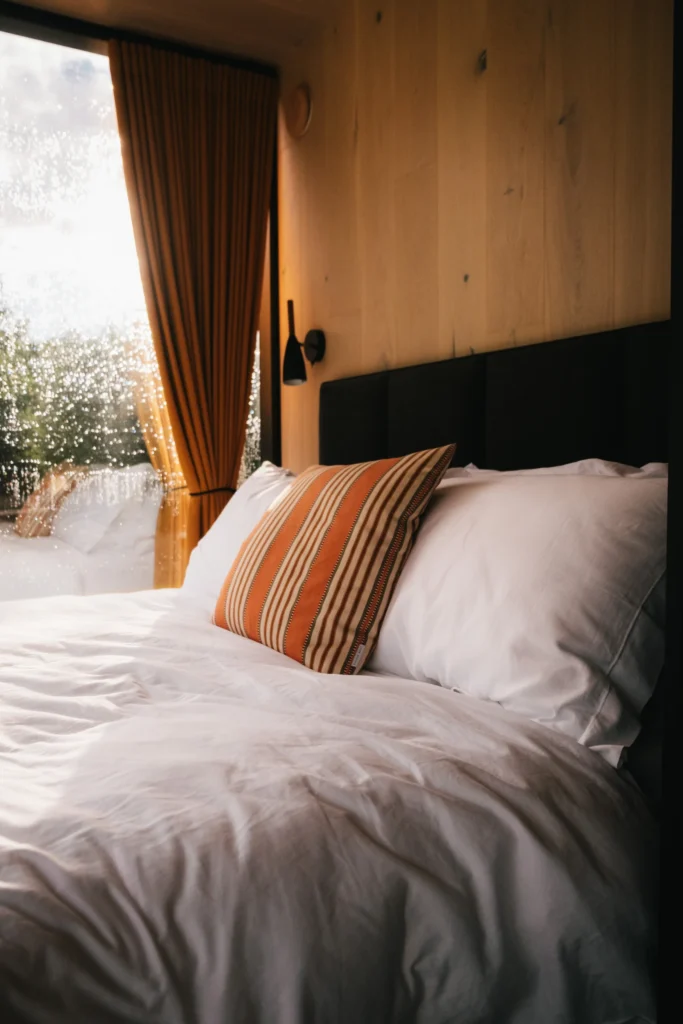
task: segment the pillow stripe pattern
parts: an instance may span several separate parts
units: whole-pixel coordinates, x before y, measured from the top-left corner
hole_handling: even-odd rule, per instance
[[[290,489],[267,511],[242,546],[221,589],[214,615],[214,624],[272,648],[319,672],[349,674],[359,671],[371,655],[396,582],[408,556],[422,516],[456,449],[454,444],[401,457],[347,466],[311,467],[295,479]]]

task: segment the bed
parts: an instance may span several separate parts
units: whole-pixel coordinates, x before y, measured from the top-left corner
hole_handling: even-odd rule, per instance
[[[154,544],[156,521],[161,498],[161,489],[151,465],[143,463],[123,469],[95,469],[76,487],[57,514],[52,536],[18,537],[11,522],[0,522],[0,602],[28,598],[64,595],[89,595],[105,592],[130,592],[152,588],[154,573]]]
[[[9,1021],[168,1022],[470,1022],[498,1024],[655,1022],[654,974],[658,832],[655,812],[629,771],[573,738],[491,700],[373,666],[358,676],[324,675],[210,622],[220,568],[205,537],[181,591],[55,598],[0,604],[0,987]],[[480,469],[529,469],[596,458],[624,465],[604,470],[611,480],[623,480],[623,466],[653,466],[633,486],[661,490],[667,454],[661,391],[666,372],[668,325],[647,325],[633,330],[488,356],[330,383],[321,392],[321,461],[354,462],[462,439],[448,486],[488,493]],[[256,494],[236,506],[256,517],[269,494]],[[240,545],[217,527],[226,562]]]

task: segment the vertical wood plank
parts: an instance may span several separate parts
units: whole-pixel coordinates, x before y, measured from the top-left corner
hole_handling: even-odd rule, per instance
[[[487,134],[486,151],[487,222],[486,227],[487,265],[487,327],[485,345],[488,349],[540,339],[544,336],[544,180],[545,158],[545,3],[540,0],[488,0]]]
[[[325,62],[322,38],[317,46],[304,49],[296,62],[286,69],[282,81],[282,95],[302,81],[310,82],[314,98],[314,114],[308,134],[299,139],[290,138],[281,117],[279,125],[279,212],[281,361],[287,338],[287,299],[294,300],[296,335],[302,340],[312,320],[326,320],[325,297],[319,286],[319,277],[326,256],[320,249],[321,239],[325,239],[324,222],[317,214],[325,197],[314,184],[325,174],[325,113],[327,101],[323,71]],[[298,471],[317,460],[317,432],[311,428],[317,417],[318,384],[309,372],[309,383],[299,387],[281,386],[282,457],[284,464]],[[318,249],[318,260],[311,262],[310,254],[314,246]]]
[[[438,334],[443,352],[452,356],[483,348],[486,330],[486,137],[487,79],[479,64],[479,57],[487,45],[487,0],[465,0],[457,5],[450,0],[439,0],[437,64],[438,69]]]
[[[304,187],[304,167],[298,152],[287,135],[284,119],[280,117],[278,127],[278,160],[279,170],[278,193],[279,230],[280,338],[280,381],[282,362],[287,335],[286,303],[288,298],[294,299],[296,310],[300,296],[298,287],[302,274],[302,252],[304,245],[302,234],[302,223],[297,198]],[[292,389],[281,386],[281,432],[283,465],[289,465],[301,447],[299,438],[304,426],[305,418],[291,393]],[[287,89],[289,83],[285,80],[282,88]]]
[[[546,120],[545,257],[545,334],[547,339],[612,328],[614,320],[614,179],[615,155],[614,106],[614,0],[548,0],[546,36]]]
[[[334,317],[360,313],[360,276],[356,212],[357,196],[357,178],[356,174],[358,117],[357,83],[358,59],[355,2],[342,5],[339,15],[326,33],[323,46],[324,64],[322,71],[324,78],[325,109],[322,113],[324,140],[324,160],[309,185],[317,199],[311,210],[318,236],[317,244],[311,247],[309,265],[313,274],[321,252],[325,252],[325,266],[320,268],[320,283],[325,285],[327,316]]]
[[[394,344],[390,355],[395,366],[444,357],[448,352],[440,349],[438,335],[437,174],[437,133],[436,129],[437,85],[435,55],[437,43],[436,0],[426,0],[418,4],[411,0],[394,0],[394,65],[393,88],[395,117],[394,140],[395,183],[394,188]]]
[[[324,144],[321,163],[309,180],[310,194],[307,207],[312,229],[307,257],[312,289],[310,316],[302,325],[302,341],[307,330],[315,327],[325,331],[327,344],[324,362],[312,366],[307,363],[308,383],[304,386],[306,406],[309,410],[304,459],[300,455],[296,468],[300,469],[318,460],[318,420],[320,383],[358,371],[361,349],[361,272],[356,216],[358,197],[357,178],[358,72],[357,19],[356,2],[340,5],[336,17],[326,29],[321,47],[324,106],[320,113]]]
[[[616,43],[615,147],[616,151],[615,200],[615,323],[619,325],[669,318],[670,312],[670,262],[673,62],[673,0],[623,0],[617,7]]]
[[[394,30],[393,0],[383,0],[379,19],[377,0],[358,0],[357,32],[358,46],[358,84],[357,173],[358,204],[357,215],[362,321],[357,364],[365,373],[390,365],[395,350],[394,299],[395,259],[396,250],[394,213],[395,209],[394,187],[395,109],[393,88]]]

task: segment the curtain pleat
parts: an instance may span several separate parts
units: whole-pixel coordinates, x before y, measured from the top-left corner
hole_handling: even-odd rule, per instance
[[[187,548],[187,528],[190,500],[173,437],[170,420],[153,353],[147,350],[141,350],[136,353],[135,397],[139,422],[151,463],[164,488],[156,525],[154,588],[180,587],[182,583],[189,552]]]
[[[259,311],[279,88],[271,76],[145,44],[114,40],[108,46],[127,186],[146,302],[172,432],[189,496],[186,551],[190,551],[221,511],[237,483],[246,427],[251,372]]]

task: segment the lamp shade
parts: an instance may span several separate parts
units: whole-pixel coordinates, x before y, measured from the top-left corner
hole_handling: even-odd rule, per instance
[[[294,335],[290,335],[286,345],[283,366],[283,383],[286,385],[299,385],[306,382],[307,377],[302,347]]]

